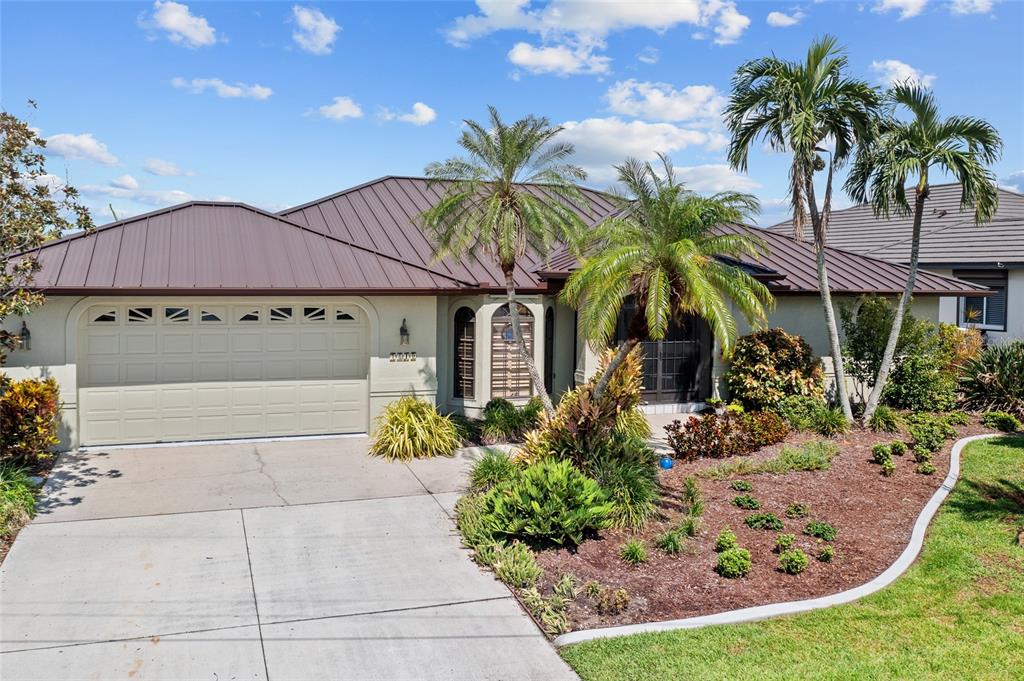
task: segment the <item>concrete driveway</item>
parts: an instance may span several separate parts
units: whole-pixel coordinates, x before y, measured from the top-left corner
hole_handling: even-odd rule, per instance
[[[452,458],[393,465],[367,457],[365,437],[318,440],[124,449],[63,455],[47,484],[38,518],[21,532],[0,570],[0,676],[6,680],[25,679],[571,679],[575,677],[501,583],[476,567],[460,544],[450,516],[473,455]]]

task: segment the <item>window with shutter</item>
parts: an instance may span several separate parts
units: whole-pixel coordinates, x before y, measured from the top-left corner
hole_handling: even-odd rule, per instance
[[[473,310],[467,307],[462,307],[456,313],[454,319],[454,357],[453,370],[454,398],[475,398],[475,314]]]
[[[532,385],[528,368],[516,344],[508,303],[497,309],[492,317],[491,334],[491,397],[515,398],[520,397],[529,397],[532,393]],[[525,306],[518,304],[518,310],[523,337],[529,353],[534,350],[534,318]]]
[[[993,293],[988,296],[967,296],[959,299],[958,312],[960,326],[999,331],[1006,331],[1007,306],[1008,272],[1004,270],[954,270],[953,276],[968,282],[988,287]]]

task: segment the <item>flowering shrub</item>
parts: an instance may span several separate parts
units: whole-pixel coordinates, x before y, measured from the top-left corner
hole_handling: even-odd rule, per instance
[[[59,442],[57,435],[59,408],[59,389],[55,378],[14,380],[0,374],[0,462],[11,462],[21,465],[30,465],[49,456],[48,449]]]
[[[823,393],[823,374],[821,362],[814,356],[811,348],[802,337],[788,333],[779,328],[758,331],[738,340],[730,368],[726,374],[725,379],[733,398],[739,401],[749,410],[761,410],[772,409],[785,397],[793,395],[820,397]]]

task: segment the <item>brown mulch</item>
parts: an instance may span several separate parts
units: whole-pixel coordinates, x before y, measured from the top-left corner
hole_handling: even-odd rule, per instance
[[[682,520],[682,507],[678,501],[683,479],[700,469],[713,467],[727,460],[703,460],[676,464],[672,470],[659,473],[664,493],[660,517],[639,532],[605,531],[600,538],[585,541],[574,553],[564,549],[540,551],[537,558],[546,575],[539,586],[545,594],[563,573],[573,573],[582,585],[592,580],[612,588],[625,588],[632,598],[628,609],[616,616],[598,616],[593,601],[581,594],[568,608],[572,630],[691,617],[758,605],[824,596],[864,584],[885,570],[905,548],[918,514],[948,473],[950,451],[955,440],[949,440],[932,458],[937,471],[931,476],[917,474],[911,453],[896,458],[896,476],[883,478],[880,465],[871,463],[871,446],[898,438],[895,434],[856,431],[834,440],[840,449],[828,471],[740,476],[754,485],[752,495],[762,504],[758,511],[741,510],[731,502],[739,493],[729,487],[731,480],[697,479],[706,505],[700,535],[688,540],[682,553],[670,557],[656,548],[654,540]],[[748,513],[773,511],[786,524],[783,531],[797,536],[795,546],[804,550],[812,560],[801,575],[787,575],[776,569],[778,557],[773,551],[777,531],[751,530],[743,522]],[[716,535],[727,526],[737,535],[739,545],[751,551],[753,567],[745,579],[725,579],[714,572]],[[809,520],[827,521],[837,528],[834,561],[825,564],[815,559],[824,543],[801,533]],[[627,565],[618,556],[619,547],[629,538],[643,539],[648,549],[648,562],[638,566]],[[810,505],[811,515],[803,519],[785,518],[786,507],[795,501]],[[957,427],[958,438],[992,431],[974,423]],[[781,444],[758,451],[746,459],[764,459],[778,454]],[[808,434],[793,434],[785,442],[794,445],[822,438]]]

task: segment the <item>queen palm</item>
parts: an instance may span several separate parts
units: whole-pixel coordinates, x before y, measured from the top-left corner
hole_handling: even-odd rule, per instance
[[[913,216],[910,260],[906,282],[895,311],[893,322],[875,381],[866,403],[863,417],[866,423],[876,410],[889,375],[906,311],[910,303],[917,275],[922,222],[929,193],[929,173],[934,168],[952,176],[961,185],[961,208],[973,207],[975,222],[979,224],[993,218],[998,202],[996,178],[986,166],[998,160],[1003,145],[996,130],[986,121],[974,117],[954,116],[942,119],[932,92],[917,84],[908,82],[894,86],[885,96],[890,109],[879,121],[877,134],[872,142],[859,148],[845,186],[852,199],[860,203],[870,203],[876,216],[887,217],[892,213]],[[912,210],[907,198],[907,182],[916,180]],[[905,120],[899,117],[904,113],[909,113]]]
[[[574,150],[573,145],[554,141],[563,128],[552,125],[547,118],[529,115],[510,124],[504,122],[494,107],[489,107],[488,127],[469,119],[458,143],[467,155],[429,164],[425,172],[432,182],[444,183],[444,194],[438,203],[421,214],[421,221],[433,238],[436,258],[451,256],[458,258],[468,253],[482,251],[498,265],[503,274],[514,340],[531,376],[533,388],[550,414],[553,410],[552,403],[541,387],[543,383],[533,358],[524,340],[516,299],[515,267],[528,248],[545,255],[558,243],[566,243],[575,248],[585,225],[572,205],[586,209],[587,203],[575,183],[586,179],[585,171],[569,162]]]
[[[661,154],[663,174],[657,173],[651,164],[631,159],[616,167],[618,179],[628,194],[619,198],[619,210],[595,229],[580,267],[568,279],[561,295],[566,302],[579,310],[579,329],[587,339],[605,348],[613,341],[621,308],[632,297],[636,309],[610,363],[594,388],[595,397],[602,395],[612,375],[638,343],[646,339],[663,340],[671,322],[691,313],[705,320],[727,355],[733,348],[737,334],[732,308],[738,309],[751,324],[765,319],[765,308],[774,302],[767,288],[735,263],[744,256],[756,258],[768,249],[760,238],[716,229],[723,224],[741,222],[759,208],[755,197],[726,191],[706,198],[690,192],[675,180],[671,161]]]
[[[786,61],[773,56],[751,60],[740,66],[733,78],[730,101],[726,111],[726,121],[732,135],[729,152],[730,166],[741,171],[747,170],[749,149],[764,140],[775,150],[792,153],[789,177],[789,191],[795,237],[802,240],[808,213],[812,226],[817,258],[817,274],[835,375],[837,395],[847,421],[853,420],[846,384],[837,324],[829,287],[825,248],[831,208],[833,172],[851,156],[856,144],[870,135],[879,99],[877,91],[866,83],[846,76],[847,59],[834,37],[826,36],[812,43],[803,62]],[[814,173],[827,168],[822,206],[820,210],[815,196]],[[827,164],[821,157],[821,153],[830,153]],[[835,145],[831,153],[822,147],[830,144]]]

